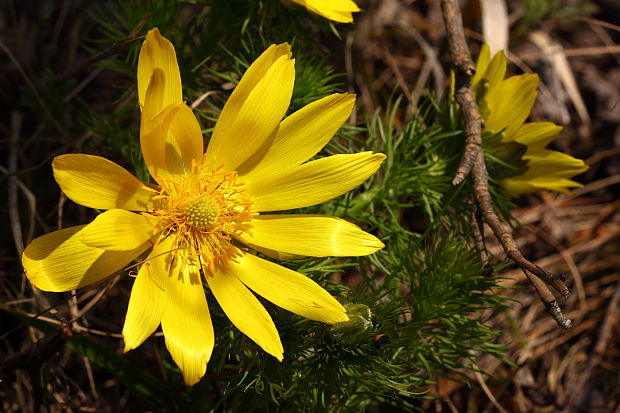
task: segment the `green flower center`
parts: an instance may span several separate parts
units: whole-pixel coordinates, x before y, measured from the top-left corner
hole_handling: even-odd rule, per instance
[[[220,207],[216,200],[210,197],[201,197],[189,202],[185,209],[185,217],[188,223],[197,228],[202,229],[207,229],[215,224],[220,214]]]

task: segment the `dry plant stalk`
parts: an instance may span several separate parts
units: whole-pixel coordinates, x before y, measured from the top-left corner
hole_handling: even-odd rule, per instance
[[[566,297],[571,293],[562,280],[526,259],[519,250],[509,230],[495,211],[495,206],[488,188],[488,175],[482,147],[481,133],[484,120],[478,110],[471,86],[471,79],[475,73],[475,65],[470,55],[465,39],[460,8],[457,0],[442,0],[442,10],[448,38],[450,51],[450,58],[455,74],[455,98],[461,107],[465,125],[464,129],[466,138],[465,148],[458,168],[452,183],[458,186],[471,173],[474,185],[475,198],[483,218],[502,245],[506,253],[524,272],[537,291],[547,310],[562,329],[567,329],[571,327],[572,323],[562,312],[555,297],[545,283],[555,288],[562,296]]]

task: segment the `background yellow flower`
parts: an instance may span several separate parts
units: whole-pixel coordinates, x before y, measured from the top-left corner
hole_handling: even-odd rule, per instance
[[[482,115],[485,120],[485,124],[482,134],[488,136],[501,133],[500,143],[516,142],[528,147],[522,159],[527,162],[527,170],[523,173],[501,179],[500,183],[510,197],[546,189],[562,192],[570,192],[568,189],[583,186],[569,178],[586,171],[588,167],[583,161],[563,153],[547,149],[546,146],[558,136],[562,128],[550,122],[533,122],[525,123],[536,99],[539,79],[537,74],[524,74],[504,79],[506,68],[506,59],[503,52],[499,52],[491,59],[489,46],[484,43],[477,61],[476,73],[471,83]]]

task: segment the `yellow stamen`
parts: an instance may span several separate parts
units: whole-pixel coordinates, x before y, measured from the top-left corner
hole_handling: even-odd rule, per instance
[[[200,264],[205,276],[212,274],[221,266],[226,268],[231,258],[237,254],[237,248],[233,243],[233,236],[249,232],[249,220],[256,214],[253,210],[253,204],[245,193],[243,184],[237,183],[237,172],[226,172],[221,168],[212,169],[202,163],[198,166],[194,161],[191,173],[173,178],[160,177],[161,189],[157,197],[157,207],[150,213],[161,218],[164,236],[176,234],[178,239],[177,250],[186,250],[188,254],[175,254],[179,260],[184,255],[195,265]]]

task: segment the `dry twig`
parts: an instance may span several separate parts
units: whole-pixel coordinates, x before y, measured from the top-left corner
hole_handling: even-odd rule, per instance
[[[471,58],[465,39],[459,5],[457,0],[442,0],[442,8],[450,49],[450,56],[455,74],[455,98],[462,110],[465,126],[466,143],[464,152],[459,166],[453,180],[454,185],[461,184],[471,171],[474,186],[475,196],[484,220],[491,228],[494,234],[501,243],[507,255],[520,266],[536,289],[547,310],[561,328],[566,329],[570,328],[572,323],[562,312],[555,298],[545,283],[552,285],[562,296],[566,297],[571,293],[562,280],[526,259],[519,250],[508,228],[501,220],[495,211],[495,206],[488,188],[488,175],[481,143],[481,130],[484,122],[478,110],[471,86],[471,79],[475,73],[475,65]]]

